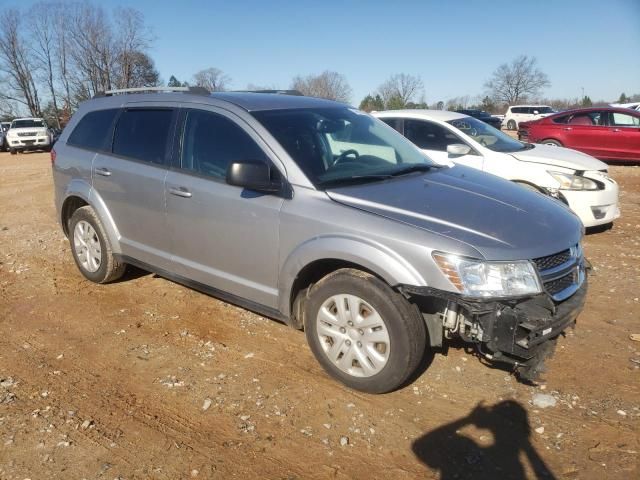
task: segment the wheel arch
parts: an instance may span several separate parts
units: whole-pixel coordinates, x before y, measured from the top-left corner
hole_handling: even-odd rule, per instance
[[[104,201],[90,185],[83,181],[79,180],[74,180],[69,184],[60,208],[60,221],[64,234],[68,237],[69,235],[68,222],[75,211],[79,208],[86,206],[90,206],[95,211],[103,226],[111,244],[114,253],[121,253],[119,240],[120,236],[119,232],[109,211]]]
[[[302,299],[299,295],[320,279],[332,272],[345,267],[364,271],[377,277],[392,287],[399,284],[426,285],[425,280],[409,262],[386,247],[364,239],[344,236],[317,237],[301,245],[292,252],[285,261],[281,269],[279,287],[279,310],[288,318],[291,326],[302,329]]]

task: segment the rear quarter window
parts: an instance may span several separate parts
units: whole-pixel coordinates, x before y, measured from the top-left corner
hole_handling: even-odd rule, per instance
[[[89,112],[81,119],[68,138],[67,144],[78,147],[97,151],[110,149],[112,126],[119,109],[108,109]]]
[[[569,115],[565,115],[552,119],[553,123],[560,124],[566,124],[570,116]]]

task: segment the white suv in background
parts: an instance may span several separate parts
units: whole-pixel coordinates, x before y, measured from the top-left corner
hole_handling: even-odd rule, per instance
[[[12,121],[9,129],[6,133],[6,144],[11,154],[15,154],[19,151],[32,150],[45,150],[49,151],[51,148],[51,136],[46,124],[42,118],[19,118]]]
[[[517,130],[520,122],[540,119],[556,112],[552,107],[543,105],[518,105],[509,107],[505,114],[503,121],[502,126],[507,128],[509,130]]]

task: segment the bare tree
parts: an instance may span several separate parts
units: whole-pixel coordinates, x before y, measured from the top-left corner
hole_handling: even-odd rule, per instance
[[[75,73],[73,80],[76,100],[82,100],[98,92],[111,89],[113,85],[112,72],[115,61],[115,48],[112,30],[107,16],[102,7],[86,3],[70,6],[69,11],[70,19],[68,32],[70,57],[73,61]]]
[[[352,90],[347,81],[345,76],[337,72],[328,70],[316,75],[309,75],[305,77],[297,76],[292,80],[291,88],[299,91],[305,95],[349,103],[352,94]]]
[[[144,19],[141,12],[132,8],[118,8],[115,12],[116,31],[114,36],[115,62],[114,83],[117,88],[125,88],[147,86],[151,79],[146,75],[140,75],[141,70],[146,70],[147,74],[153,69],[153,63],[143,51],[148,50],[151,38],[148,30],[144,24]]]
[[[28,45],[22,35],[24,31],[21,27],[21,16],[17,10],[10,9],[4,11],[0,17],[0,69],[5,75],[5,82],[8,87],[9,91],[1,93],[1,97],[7,100],[17,102],[25,105],[32,116],[40,116],[41,112],[40,101],[34,75],[37,70],[29,50]]]
[[[194,74],[193,81],[196,86],[203,87],[212,92],[215,91],[226,91],[231,81],[230,77],[225,74],[219,69],[212,67],[198,72]]]
[[[56,18],[52,11],[56,6],[52,4],[38,3],[33,6],[29,12],[31,37],[34,41],[33,49],[35,62],[38,64],[39,70],[42,74],[42,79],[46,85],[51,97],[52,116],[55,122],[57,128],[60,128],[60,120],[56,89],[55,73],[56,41]]]
[[[550,86],[550,82],[546,74],[538,68],[536,58],[525,55],[521,55],[508,64],[506,63],[499,66],[493,73],[491,77],[485,84],[488,94],[497,102],[504,102],[510,105],[518,103],[530,96],[536,96],[545,88]]]
[[[417,95],[423,93],[424,85],[420,78],[412,75],[402,73],[393,75],[382,84],[378,88],[377,92],[383,100],[386,107],[390,102],[397,108],[398,105],[405,105],[410,102],[412,102]]]

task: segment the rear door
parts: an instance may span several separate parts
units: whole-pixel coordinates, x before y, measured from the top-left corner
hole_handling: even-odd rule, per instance
[[[118,230],[123,254],[159,268],[167,269],[171,268],[169,238],[166,233],[164,183],[168,168],[169,154],[174,136],[177,108],[171,105],[146,103],[142,105],[131,104],[122,110],[116,122],[110,153],[99,152],[93,160],[93,187],[105,203]]]
[[[561,141],[565,147],[575,149],[597,157],[606,157],[608,153],[614,146],[615,139],[611,135],[609,129],[606,125],[606,113],[599,110],[592,110],[585,112],[581,112],[570,116],[565,124],[561,127],[562,131]]]
[[[181,115],[180,140],[175,163],[166,180],[166,207],[168,230],[177,273],[190,279],[236,296],[273,308],[277,307],[277,285],[279,254],[279,213],[284,200],[281,196],[261,193],[226,184],[227,167],[234,161],[262,161],[275,168],[266,145],[254,131],[240,119],[222,109],[202,106],[201,109],[186,109]]]
[[[633,112],[629,113],[613,112],[609,112],[609,120],[607,129],[609,130],[612,141],[612,148],[610,152],[611,158],[635,160],[640,160],[640,115]]]
[[[477,153],[474,149],[449,129],[434,122],[416,119],[404,119],[404,135],[416,145],[427,153],[429,157],[439,162],[444,163],[451,161],[482,170],[483,166],[483,157]],[[470,154],[459,156],[450,156],[447,152],[447,147],[453,144],[460,144],[469,146],[472,149]]]

